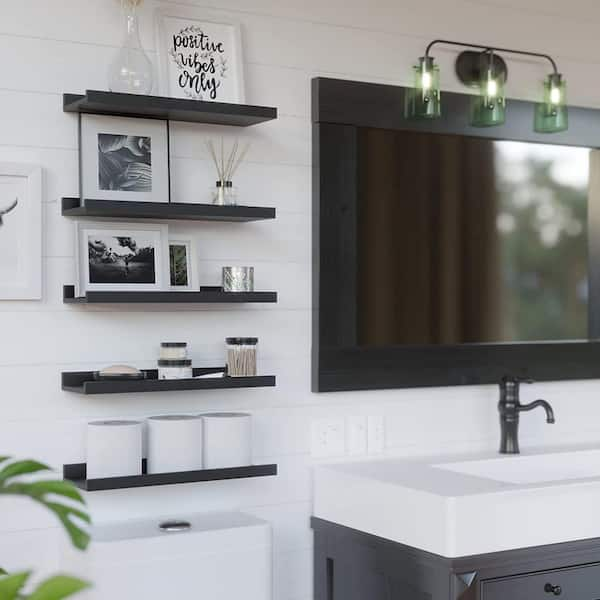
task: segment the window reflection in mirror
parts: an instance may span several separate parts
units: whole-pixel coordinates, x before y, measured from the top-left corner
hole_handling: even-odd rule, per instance
[[[357,333],[360,345],[451,344],[587,339],[588,335],[587,214],[590,149],[414,132],[362,129],[359,133],[359,185],[357,223]]]

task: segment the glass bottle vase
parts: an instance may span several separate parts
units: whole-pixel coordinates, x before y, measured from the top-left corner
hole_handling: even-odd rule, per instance
[[[153,66],[141,44],[139,28],[139,19],[136,7],[125,0],[124,4],[126,29],[124,42],[110,66],[109,73],[109,89],[113,92],[139,94],[149,94],[153,86]]]

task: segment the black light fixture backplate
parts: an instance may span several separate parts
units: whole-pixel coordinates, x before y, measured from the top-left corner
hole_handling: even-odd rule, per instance
[[[475,88],[479,86],[482,74],[482,68],[487,65],[488,56],[485,52],[477,51],[467,50],[460,53],[457,58],[455,64],[455,69],[458,79],[466,86]],[[505,82],[508,76],[508,68],[503,58],[497,54],[493,53],[494,73],[497,75],[502,75]]]

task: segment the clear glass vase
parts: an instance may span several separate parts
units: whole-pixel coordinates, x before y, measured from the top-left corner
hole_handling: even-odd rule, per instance
[[[140,94],[149,94],[153,86],[153,67],[141,44],[139,29],[139,20],[136,7],[124,1],[126,25],[125,39],[122,46],[111,64],[109,71],[109,89],[114,92]]]

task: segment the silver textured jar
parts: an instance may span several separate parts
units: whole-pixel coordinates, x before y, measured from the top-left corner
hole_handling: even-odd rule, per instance
[[[254,267],[223,267],[222,274],[222,280],[223,290],[227,292],[254,292]]]

